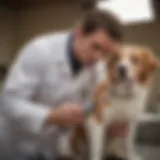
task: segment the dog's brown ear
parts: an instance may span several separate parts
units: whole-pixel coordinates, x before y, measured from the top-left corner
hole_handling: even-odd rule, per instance
[[[144,51],[144,58],[146,58],[147,66],[149,67],[150,71],[151,72],[152,72],[156,69],[160,67],[160,63],[159,59],[158,59],[150,48],[145,48]]]
[[[151,62],[151,66],[149,67],[151,67],[151,71],[153,71],[159,68],[160,66],[160,61],[155,57],[153,57]]]
[[[145,84],[148,80],[150,76],[156,69],[160,67],[160,63],[159,60],[155,57],[151,51],[152,50],[147,49],[145,51],[144,49],[143,58],[143,66],[140,74],[140,78],[139,76],[141,82]]]

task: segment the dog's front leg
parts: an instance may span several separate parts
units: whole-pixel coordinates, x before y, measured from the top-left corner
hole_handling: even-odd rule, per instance
[[[90,117],[87,122],[86,125],[87,125],[86,127],[88,136],[89,150],[89,156],[90,160],[101,160],[103,157],[103,148],[104,140],[105,124],[101,122],[97,121],[98,120],[94,117]]]
[[[129,129],[126,141],[126,148],[128,160],[142,160],[142,159],[138,154],[136,150],[135,140],[136,138],[136,132],[138,124],[138,122],[136,121],[132,121],[134,122],[130,122],[129,127]]]

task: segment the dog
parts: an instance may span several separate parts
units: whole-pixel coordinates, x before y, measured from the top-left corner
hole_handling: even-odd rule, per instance
[[[92,160],[99,160],[103,159],[103,156],[111,155],[115,155],[121,159],[130,160],[141,160],[141,157],[136,153],[134,145],[135,132],[137,127],[138,121],[141,115],[145,110],[147,99],[149,95],[150,87],[152,80],[152,76],[155,69],[159,66],[159,62],[154,56],[151,50],[146,47],[138,45],[124,45],[120,47],[120,54],[111,57],[102,61],[97,68],[97,72],[100,74],[97,86],[93,95],[94,102],[95,104],[95,108],[87,117],[84,124],[75,127],[70,134],[68,144],[73,156],[78,155],[86,154],[87,148],[88,146],[89,159]],[[128,124],[128,130],[126,136],[124,137],[108,138],[108,130],[109,126],[117,122],[123,122]]]
[[[123,137],[109,138],[107,144],[106,149],[106,153],[113,155],[115,155],[121,159],[134,160],[138,160],[142,159],[137,153],[135,149],[135,143],[134,145],[135,136],[138,120],[145,111],[147,105],[146,105],[150,92],[150,88],[152,81],[153,73],[155,69],[159,67],[159,62],[154,56],[150,48],[138,45],[124,45],[121,49],[121,53],[119,57],[113,59],[107,63],[108,73],[109,88],[108,90],[111,102],[110,106],[106,112],[106,121],[107,125],[118,122],[123,122],[128,124],[128,130],[127,134]]]

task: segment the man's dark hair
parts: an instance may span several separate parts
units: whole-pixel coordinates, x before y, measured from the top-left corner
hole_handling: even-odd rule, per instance
[[[86,15],[83,20],[81,25],[83,30],[84,34],[88,34],[92,33],[98,29],[101,28],[105,30],[107,34],[114,39],[119,40],[121,40],[123,35],[122,30],[122,25],[119,19],[113,14],[111,12],[98,10],[94,10]]]

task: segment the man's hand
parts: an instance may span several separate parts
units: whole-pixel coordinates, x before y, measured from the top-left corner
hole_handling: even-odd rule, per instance
[[[83,120],[83,110],[82,106],[79,106],[81,105],[70,103],[72,104],[67,103],[69,104],[65,104],[56,108],[53,108],[50,112],[47,118],[46,123],[47,125],[51,124],[55,124],[65,126],[73,125],[81,123]]]

